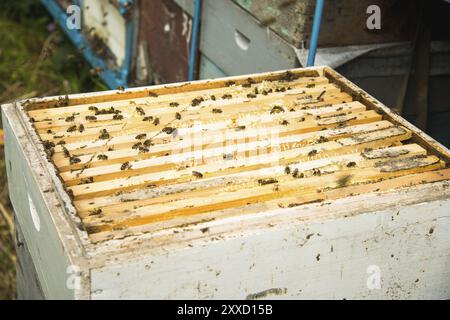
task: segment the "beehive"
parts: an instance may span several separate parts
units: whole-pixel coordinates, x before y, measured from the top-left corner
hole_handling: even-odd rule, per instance
[[[448,181],[450,177],[448,150],[391,112],[387,108],[329,68],[319,67],[177,84],[23,101],[3,107],[6,131],[9,184],[18,222],[34,264],[44,297],[93,298],[256,298],[273,296],[317,298],[398,297],[448,297],[449,201]],[[384,283],[380,290],[371,290],[366,281],[366,268],[372,265],[380,266]],[[77,270],[78,286],[67,286],[68,268]],[[413,264],[406,274],[400,268]]]

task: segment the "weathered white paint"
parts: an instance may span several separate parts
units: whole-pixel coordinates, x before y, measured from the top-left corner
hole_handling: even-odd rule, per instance
[[[266,298],[347,299],[444,299],[450,297],[450,193],[448,183],[435,188],[447,199],[408,205],[396,205],[380,210],[364,213],[370,203],[382,197],[374,195],[363,203],[355,199],[338,201],[342,211],[336,213],[336,207],[332,204],[326,206],[316,205],[294,210],[290,216],[269,219],[253,216],[255,227],[250,227],[252,221],[228,221],[203,225],[194,227],[197,232],[187,236],[190,240],[167,236],[165,240],[147,239],[156,242],[154,248],[144,255],[129,254],[127,258],[91,271],[92,299],[126,298],[197,299],[225,299],[258,297],[261,292],[276,292],[275,296],[268,294]],[[367,283],[371,266],[378,266],[381,272],[381,289],[368,290]],[[420,187],[412,192],[405,192],[402,196],[386,195],[386,200],[399,199],[403,200],[421,193]],[[207,226],[209,230],[204,235],[199,229]]]
[[[41,287],[45,298],[54,299],[65,299],[84,298],[87,293],[87,286],[79,290],[68,289],[66,285],[67,276],[66,271],[68,265],[75,265],[84,266],[83,249],[74,236],[74,227],[69,221],[60,201],[56,196],[54,187],[49,175],[42,163],[42,158],[34,144],[30,143],[29,137],[20,122],[14,105],[2,105],[2,119],[5,136],[5,161],[7,165],[8,183],[10,194],[10,198],[14,208],[16,219],[21,228],[29,253],[32,258]],[[36,227],[36,218],[35,214],[39,214],[39,228]],[[43,197],[44,194],[49,196]]]
[[[91,35],[95,34],[104,41],[106,45],[116,57],[116,63],[119,68],[122,67],[126,53],[126,21],[117,8],[108,0],[85,0],[82,7],[83,13],[83,27],[85,31],[93,29]]]

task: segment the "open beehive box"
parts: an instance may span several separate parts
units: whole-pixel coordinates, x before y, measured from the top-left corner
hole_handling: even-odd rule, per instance
[[[257,298],[278,296],[306,298],[411,297],[448,297],[449,203],[448,181],[450,177],[448,150],[418,130],[377,101],[329,68],[318,67],[203,81],[23,101],[3,107],[8,174],[12,201],[28,252],[34,262],[40,289],[45,297],[94,298]],[[382,290],[370,290],[365,269],[376,264],[384,273]],[[75,266],[79,286],[67,287],[67,268]]]

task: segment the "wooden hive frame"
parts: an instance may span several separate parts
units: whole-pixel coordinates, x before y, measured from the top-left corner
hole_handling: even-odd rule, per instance
[[[399,190],[416,186],[424,188],[450,179],[448,150],[393,113],[379,102],[326,66],[193,82],[61,97],[33,99],[16,103],[17,115],[5,109],[9,119],[15,118],[23,124],[23,132],[32,143],[27,148],[39,151],[43,172],[49,187],[42,192],[51,203],[49,211],[61,211],[58,216],[65,221],[66,231],[77,235],[68,246],[86,254],[106,250],[126,255],[122,248],[124,242],[131,248],[150,236],[152,248],[174,230],[185,230],[182,239],[189,239],[192,229],[205,235],[214,224],[216,230],[229,230],[234,223],[244,224],[252,217],[269,224],[280,218],[265,219],[265,213],[275,212],[287,219],[301,208],[331,204],[336,200],[350,197],[356,200],[371,194],[393,195]],[[103,264],[107,258],[98,258]]]

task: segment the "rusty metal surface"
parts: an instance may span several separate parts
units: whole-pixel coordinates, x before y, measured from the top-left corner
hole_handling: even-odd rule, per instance
[[[147,46],[147,50],[153,79],[155,83],[166,83],[184,81],[187,79],[189,48],[192,22],[192,18],[186,13],[172,0],[163,1],[155,0],[140,1],[141,22],[139,31],[141,43],[145,42]]]

